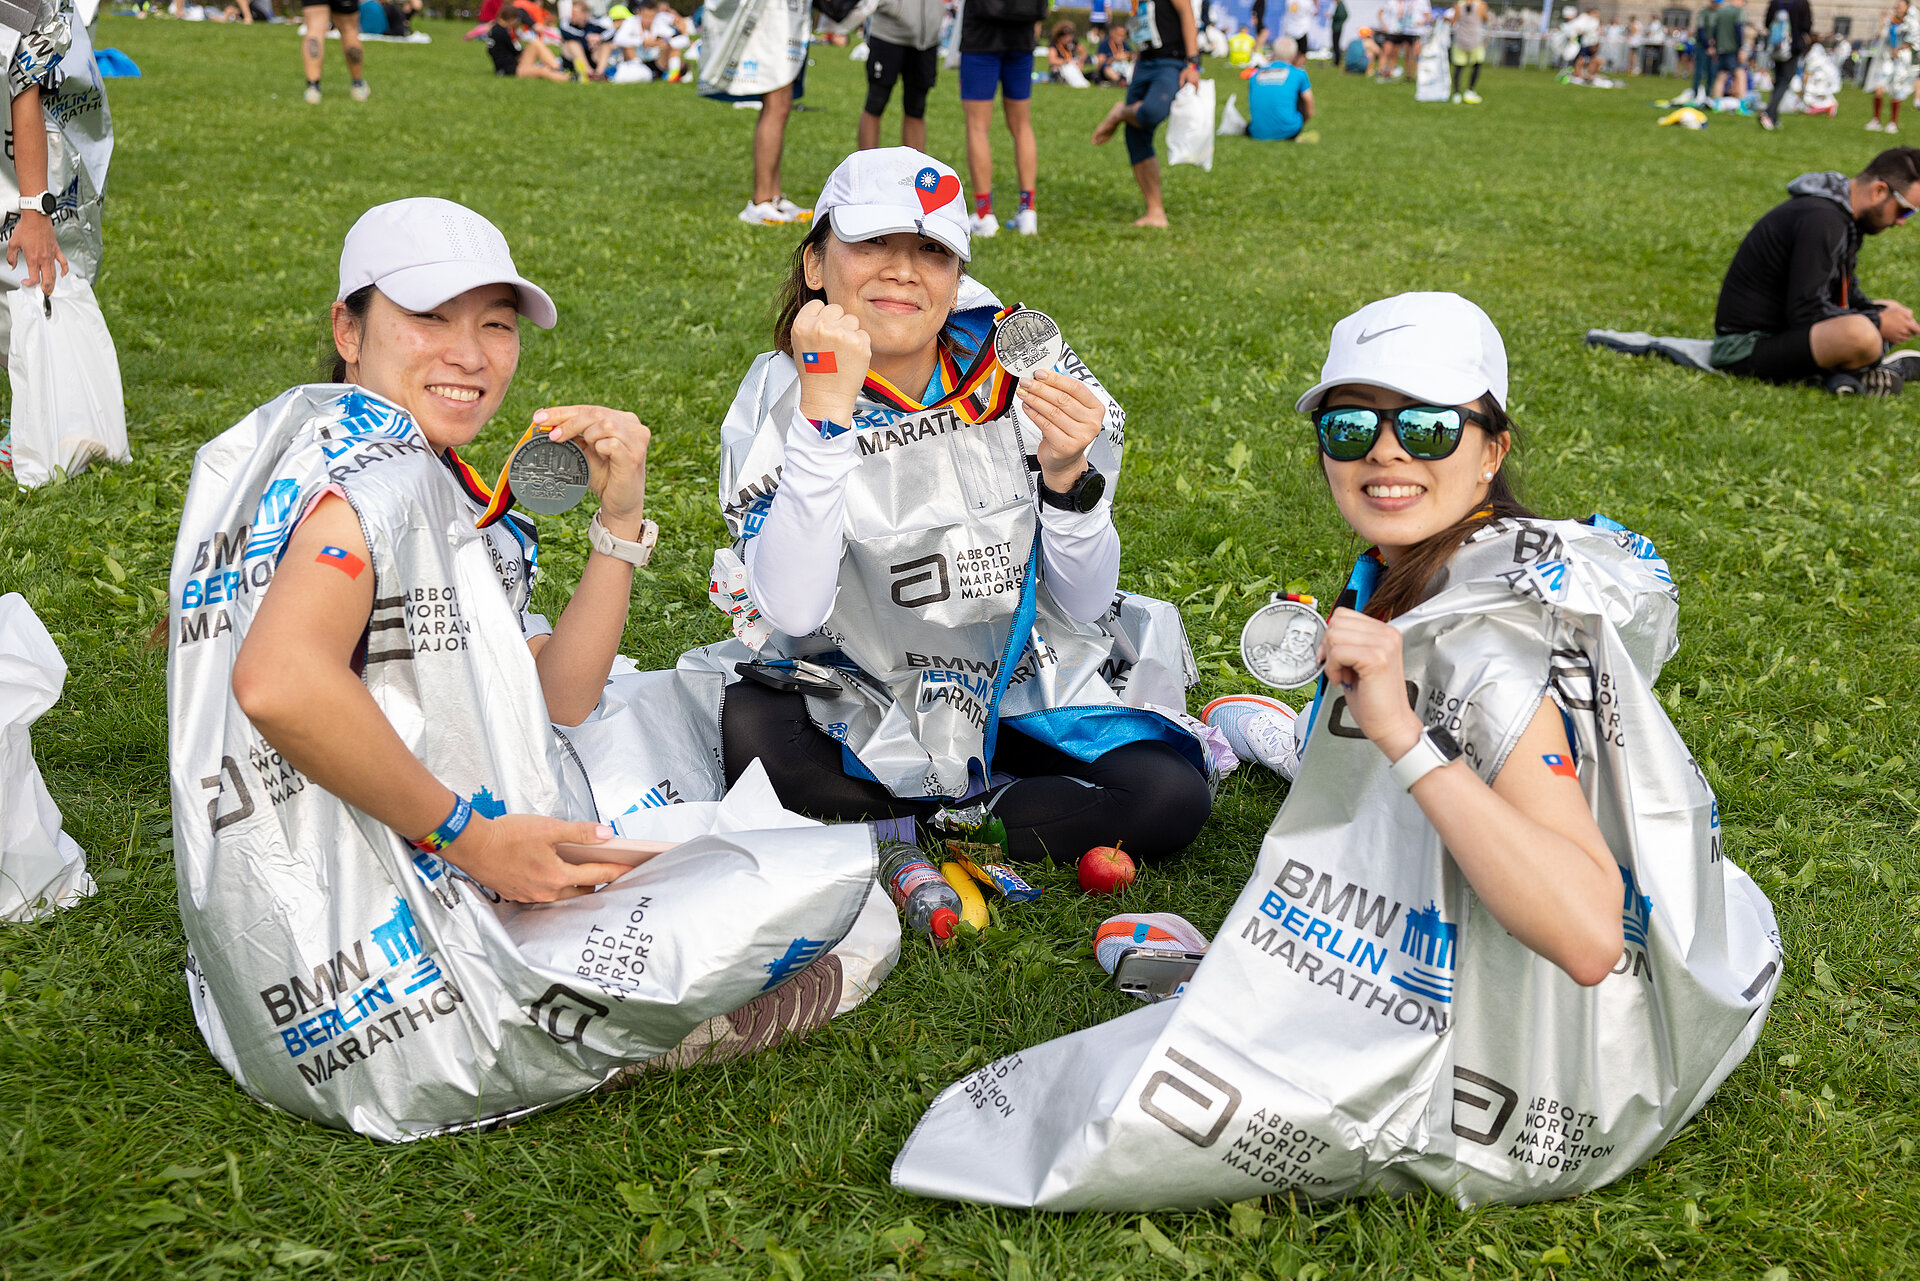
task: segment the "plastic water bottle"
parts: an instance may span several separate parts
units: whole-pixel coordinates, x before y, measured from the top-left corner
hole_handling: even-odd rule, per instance
[[[917,846],[896,842],[887,842],[882,845],[881,879],[897,907],[903,912],[909,925],[930,935],[938,946],[951,938],[960,919],[960,900],[957,893]]]

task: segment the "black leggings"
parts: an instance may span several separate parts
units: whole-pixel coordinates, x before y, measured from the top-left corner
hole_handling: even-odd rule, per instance
[[[1150,741],[1128,744],[1085,764],[1004,725],[999,733],[993,767],[1020,780],[1001,789],[993,811],[1005,823],[1013,856],[1036,860],[1049,853],[1061,863],[1074,863],[1087,849],[1123,841],[1128,853],[1145,861],[1177,853],[1192,842],[1209,816],[1211,803],[1204,778],[1188,760],[1167,744]],[[847,820],[899,817],[927,820],[949,801],[895,798],[882,784],[849,776],[844,770],[841,745],[809,720],[804,697],[743,680],[727,687],[721,717],[725,779],[730,787],[756,758],[761,760],[783,805],[817,818]]]

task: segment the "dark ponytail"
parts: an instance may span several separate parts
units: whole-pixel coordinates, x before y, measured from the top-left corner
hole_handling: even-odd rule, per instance
[[[1538,518],[1517,497],[1509,474],[1515,470],[1520,441],[1516,427],[1503,409],[1488,396],[1481,408],[1490,421],[1482,430],[1490,436],[1508,435],[1511,447],[1490,484],[1486,500],[1464,519],[1408,549],[1405,555],[1382,576],[1364,611],[1368,616],[1387,621],[1419,605],[1443,584],[1434,582],[1460,547],[1482,526],[1503,518]]]
[[[826,298],[824,292],[810,288],[806,275],[806,258],[809,248],[818,248],[824,253],[823,244],[831,226],[827,217],[818,217],[792,255],[790,275],[782,284],[775,303],[774,344],[776,349],[792,356],[792,327],[799,311],[810,301]]]
[[[318,365],[324,381],[335,383],[348,382],[346,361],[339,353],[334,337],[330,309],[328,322],[322,343]],[[376,286],[367,285],[349,294],[343,301],[349,314],[358,325],[364,326]]]

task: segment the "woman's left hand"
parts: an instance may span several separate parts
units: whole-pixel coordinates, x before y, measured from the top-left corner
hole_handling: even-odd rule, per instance
[[[638,539],[643,517],[647,451],[650,443],[650,431],[633,413],[589,405],[542,408],[533,415],[534,425],[546,430],[552,440],[578,439],[586,451],[590,469],[590,487],[599,498],[601,523],[617,538]]]
[[[1051,370],[1040,370],[1020,380],[1016,392],[1025,415],[1041,429],[1042,439],[1036,451],[1045,485],[1058,494],[1068,491],[1086,469],[1086,450],[1100,434],[1105,415],[1105,406],[1090,388],[1074,377]]]
[[[1401,633],[1392,625],[1345,607],[1334,610],[1319,648],[1327,680],[1344,691],[1348,714],[1391,763],[1412,749],[1425,726],[1409,704],[1405,684]]]

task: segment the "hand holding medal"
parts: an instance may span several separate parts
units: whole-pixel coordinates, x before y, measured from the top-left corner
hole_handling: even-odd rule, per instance
[[[575,506],[589,489],[599,495],[601,523],[618,538],[637,538],[642,525],[649,430],[633,413],[584,405],[543,408],[535,413],[529,431],[508,462],[507,476],[517,502],[532,511],[552,515]]]
[[[849,427],[853,421],[857,399],[867,376],[871,359],[871,340],[856,318],[838,305],[815,299],[802,306],[793,320],[791,335],[793,358],[800,372],[800,412],[811,420]]]
[[[1015,394],[1026,417],[1040,429],[1042,438],[1036,452],[1045,485],[1058,494],[1070,490],[1086,468],[1086,451],[1098,437],[1104,421],[1106,407],[1092,391],[1077,379],[1053,370],[1066,348],[1057,324],[1043,313],[1023,308],[1010,313],[996,328],[993,341],[995,355],[1002,368],[1019,380]]]

